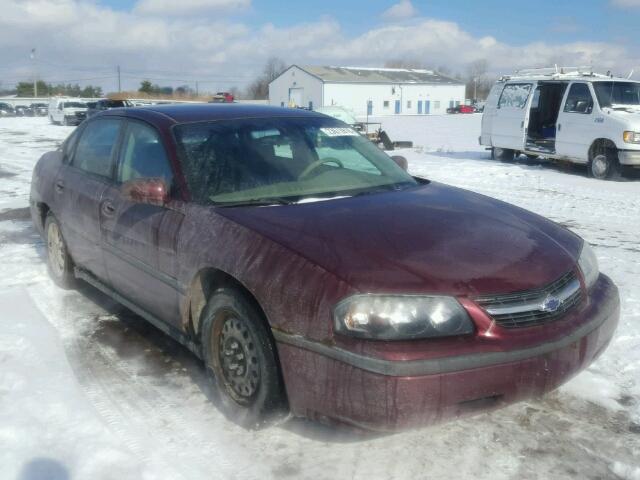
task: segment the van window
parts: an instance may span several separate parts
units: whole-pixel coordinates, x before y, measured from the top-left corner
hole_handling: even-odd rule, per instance
[[[590,114],[593,109],[593,99],[587,84],[583,83],[575,83],[570,88],[564,108],[564,112],[571,113]]]
[[[498,108],[524,108],[531,90],[533,84],[507,84],[504,88],[498,104]]]

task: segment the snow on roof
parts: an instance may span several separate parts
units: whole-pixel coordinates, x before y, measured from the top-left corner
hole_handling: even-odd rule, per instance
[[[325,66],[301,66],[300,68],[308,73],[317,77],[325,82],[336,83],[378,83],[409,84],[432,84],[463,85],[462,81],[449,77],[443,75],[431,70],[423,69],[387,68],[355,67]]]

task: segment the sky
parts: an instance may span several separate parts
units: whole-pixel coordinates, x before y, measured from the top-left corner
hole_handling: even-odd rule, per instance
[[[486,60],[492,74],[510,73],[519,68],[561,65],[588,65],[626,75],[635,68],[640,79],[640,40],[636,32],[640,16],[640,0],[540,0],[524,2],[500,0],[467,1],[421,0],[327,0],[302,3],[277,0],[0,0],[0,89],[9,87],[21,80],[31,80],[35,74],[44,81],[101,85],[106,92],[118,90],[116,71],[120,65],[122,89],[135,89],[143,78],[162,85],[198,85],[201,92],[223,90],[233,86],[243,88],[256,76],[269,56],[279,56],[285,63],[354,66],[383,66],[387,61],[402,60],[465,75],[472,61]],[[37,50],[33,61],[29,58],[33,47]]]

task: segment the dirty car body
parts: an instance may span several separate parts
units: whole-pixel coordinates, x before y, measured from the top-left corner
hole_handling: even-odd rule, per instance
[[[411,177],[369,142],[361,146],[349,127],[339,121],[308,111],[240,105],[191,105],[111,110],[91,117],[56,151],[44,155],[34,170],[31,195],[32,220],[43,231],[56,216],[76,275],[105,291],[217,366],[218,376],[250,372],[264,382],[268,364],[254,370],[242,362],[229,364],[233,374],[223,368],[228,355],[242,356],[237,342],[231,341],[216,360],[208,352],[209,341],[226,333],[215,330],[214,299],[221,288],[231,286],[248,301],[251,321],[263,324],[289,410],[295,415],[381,430],[411,428],[545,394],[585,368],[606,348],[619,319],[619,301],[616,286],[600,271],[588,245],[578,236],[559,225],[517,207],[467,191]],[[237,388],[229,397],[244,409],[259,397],[253,381]],[[157,160],[141,169],[128,163],[137,149]],[[356,150],[372,162],[354,158]]]

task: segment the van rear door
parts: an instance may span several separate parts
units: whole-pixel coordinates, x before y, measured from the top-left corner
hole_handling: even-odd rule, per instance
[[[497,112],[497,107],[499,99],[505,84],[500,82],[493,86],[486,100],[485,107],[483,113],[481,127],[481,133],[480,144],[483,145],[492,146],[492,125]]]
[[[492,146],[519,151],[524,150],[524,134],[526,110],[529,98],[533,89],[533,82],[513,82],[505,85],[497,104],[497,111],[492,123]]]

